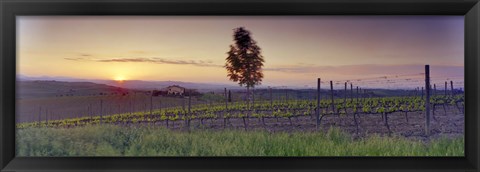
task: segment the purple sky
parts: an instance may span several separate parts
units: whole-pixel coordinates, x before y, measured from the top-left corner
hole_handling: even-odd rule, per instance
[[[233,43],[232,36],[234,28],[242,26],[251,31],[253,37],[261,48],[266,61],[264,69],[265,76],[262,86],[301,86],[313,87],[318,77],[326,81],[333,80],[338,82],[351,81],[364,86],[397,88],[404,87],[416,87],[421,85],[422,75],[425,63],[431,65],[432,81],[439,84],[449,79],[463,86],[464,50],[464,16],[298,16],[294,17],[280,16],[247,17],[219,16],[187,16],[115,17],[109,16],[81,17],[23,16],[18,18],[18,74],[30,76],[61,76],[90,79],[176,80],[181,81],[235,84],[227,79],[224,64],[229,45]]]

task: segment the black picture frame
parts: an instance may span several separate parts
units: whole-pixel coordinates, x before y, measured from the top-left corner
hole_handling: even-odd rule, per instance
[[[479,140],[480,122],[478,117],[479,93],[479,62],[480,52],[479,47],[480,33],[480,5],[478,0],[275,0],[174,0],[109,0],[103,1],[79,0],[0,0],[1,45],[0,50],[1,55],[0,86],[1,93],[0,100],[0,171],[117,171],[121,170],[138,171],[473,171],[479,171],[480,158]],[[15,115],[16,45],[16,16],[28,16],[32,15],[183,15],[465,15],[465,127],[465,157],[313,157],[175,157],[171,158],[159,157],[79,157],[59,158],[37,157],[15,157]]]

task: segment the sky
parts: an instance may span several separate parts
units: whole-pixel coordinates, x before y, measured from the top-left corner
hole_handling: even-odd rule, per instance
[[[224,67],[229,47],[233,43],[233,28],[244,27],[252,33],[252,37],[257,43],[265,60],[263,69],[264,75],[262,86],[315,87],[317,77],[325,81],[333,80],[337,86],[342,86],[344,82],[351,82],[368,87],[379,87],[394,88],[424,85],[424,65],[430,65],[432,82],[439,84],[447,80],[463,85],[464,75],[464,16],[246,16],[242,17],[238,16],[19,16],[17,20],[17,74],[33,77],[37,76],[68,77],[86,79],[177,81],[209,83],[236,84],[227,78],[227,73]]]

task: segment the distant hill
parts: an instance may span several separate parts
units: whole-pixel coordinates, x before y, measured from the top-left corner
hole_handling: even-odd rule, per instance
[[[47,80],[51,80],[68,82],[89,82],[93,83],[102,84],[129,89],[149,90],[153,90],[155,89],[159,90],[167,87],[173,85],[178,85],[190,89],[196,89],[200,92],[208,92],[225,88],[230,89],[245,89],[232,82],[232,84],[227,84],[205,83],[199,83],[176,81],[153,81],[131,80],[126,80],[121,82],[112,80],[93,80],[81,79],[65,77],[53,77],[47,76],[35,77],[31,77],[23,75],[18,75],[17,78],[21,81]]]
[[[70,96],[81,96],[104,95],[117,95],[130,94],[131,92],[144,90],[151,90],[155,89],[160,90],[171,85],[179,85],[186,88],[192,89],[196,89],[201,92],[209,92],[213,91],[218,92],[223,92],[223,88],[234,90],[237,93],[244,93],[245,89],[238,86],[222,85],[195,83],[172,81],[124,81],[120,82],[116,81],[100,80],[96,80],[97,83],[91,82],[73,82],[46,80],[17,80],[17,95],[19,99],[26,98],[61,97]],[[359,92],[361,96],[370,97],[404,96],[412,96],[416,93],[412,90],[402,90],[398,89],[394,90],[390,89],[368,89]],[[316,89],[287,89],[292,98],[315,99],[316,93]],[[255,94],[269,97],[269,90],[265,88],[257,88]],[[334,90],[334,97],[344,97],[344,90]],[[278,94],[285,95],[285,89],[274,89],[273,91],[278,97]],[[330,90],[322,88],[321,95],[331,95]],[[347,90],[347,97],[350,97],[350,90]],[[463,93],[463,90],[456,90],[457,93]],[[355,96],[357,95],[356,90],[353,90]],[[422,93],[417,92],[418,96]]]
[[[50,97],[77,96],[103,95],[122,94],[126,94],[133,91],[128,89],[108,85],[89,82],[74,82],[52,81],[17,81],[17,94],[18,98],[27,98]]]
[[[229,89],[241,89],[243,88],[235,85],[218,84],[196,83],[189,82],[173,81],[150,81],[132,80],[128,80],[120,82],[116,81],[108,80],[95,80],[97,81],[93,81],[93,82],[105,84],[124,88],[135,89],[152,90],[156,89],[159,90],[168,87],[168,86],[177,85],[190,89],[195,89],[199,91],[200,92],[207,92],[226,88]]]

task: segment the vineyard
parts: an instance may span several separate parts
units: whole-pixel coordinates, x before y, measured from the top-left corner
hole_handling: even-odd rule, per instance
[[[245,102],[205,104],[170,107],[158,109],[158,108],[130,113],[124,113],[109,115],[86,115],[82,117],[57,120],[43,120],[39,122],[18,123],[17,128],[40,127],[61,127],[68,128],[80,126],[109,124],[122,125],[145,125],[162,126],[167,128],[176,129],[215,128],[213,129],[240,128],[245,130],[256,128],[274,128],[291,130],[304,129],[315,129],[315,117],[317,109],[320,115],[320,124],[348,127],[354,127],[357,134],[361,128],[359,123],[361,119],[365,120],[374,117],[382,118],[382,123],[374,125],[391,134],[393,125],[400,120],[405,122],[416,123],[412,119],[420,113],[425,111],[425,100],[420,97],[405,97],[398,97],[356,98],[345,99],[321,100],[318,108],[315,100],[262,101],[256,102],[250,109]],[[434,96],[429,99],[432,106],[432,116],[435,121],[442,116],[458,114],[463,114],[464,104],[464,96],[459,94],[454,96]],[[455,113],[446,113],[452,111]]]
[[[450,81],[450,91],[447,90],[447,81],[444,90],[437,93],[436,85],[430,85],[428,64],[426,70],[426,87],[417,88],[413,90],[400,91],[397,95],[382,96],[373,90],[363,89],[363,95],[361,89],[357,85],[355,93],[352,82],[348,91],[346,81],[343,89],[333,90],[333,81],[330,81],[330,90],[322,90],[320,86],[322,80],[318,79],[317,91],[303,92],[296,91],[293,96],[285,89],[275,90],[271,88],[253,93],[251,99],[243,97],[244,93],[236,94],[232,102],[232,93],[225,88],[223,93],[206,93],[201,96],[169,97],[158,97],[142,93],[138,96],[116,97],[100,97],[66,98],[59,103],[73,101],[62,106],[69,107],[74,104],[76,109],[73,115],[71,108],[60,112],[68,114],[53,115],[46,109],[39,108],[36,114],[34,106],[22,109],[28,118],[17,124],[17,128],[43,127],[54,128],[68,128],[94,125],[145,126],[162,127],[174,130],[188,131],[198,129],[208,129],[221,130],[226,129],[259,130],[265,130],[269,132],[286,131],[310,131],[327,130],[331,127],[339,127],[356,136],[362,136],[368,133],[377,133],[391,136],[392,134],[417,137],[439,134],[463,134],[464,118],[464,95],[462,91],[454,90],[453,81]]]

